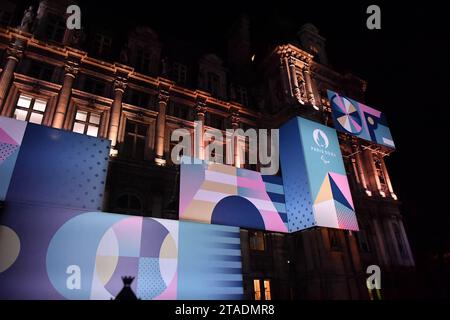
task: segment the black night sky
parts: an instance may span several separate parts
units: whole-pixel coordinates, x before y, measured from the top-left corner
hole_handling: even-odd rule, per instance
[[[222,54],[226,44],[226,32],[235,19],[242,13],[248,14],[251,20],[252,35],[255,47],[264,42],[282,43],[294,38],[301,25],[307,22],[315,24],[327,41],[327,51],[331,65],[339,71],[350,71],[369,82],[365,103],[386,112],[397,148],[387,161],[395,190],[403,204],[402,211],[421,277],[434,297],[443,297],[450,281],[443,260],[433,259],[449,252],[450,209],[446,202],[448,198],[448,126],[450,101],[449,96],[450,55],[448,18],[442,1],[429,1],[418,3],[414,1],[361,1],[357,2],[339,1],[234,1],[127,1],[81,1],[82,16],[89,21],[108,25],[116,29],[118,36],[135,25],[146,24],[158,33],[163,43],[168,39],[187,40],[197,50]],[[367,30],[366,25],[366,9],[371,3],[381,6],[382,30]]]

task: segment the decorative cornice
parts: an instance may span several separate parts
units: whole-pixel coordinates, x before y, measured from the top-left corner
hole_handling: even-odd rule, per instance
[[[281,45],[276,47],[275,52],[282,57],[290,57],[295,58],[303,62],[308,64],[312,61],[313,57],[313,55],[312,55],[307,52],[302,50],[295,46],[291,44],[286,44],[288,45]]]

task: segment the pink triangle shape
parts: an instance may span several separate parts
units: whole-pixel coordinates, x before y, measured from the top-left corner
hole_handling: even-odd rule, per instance
[[[5,132],[1,127],[0,129],[0,142],[3,143],[15,145],[18,145],[18,143],[9,136],[7,132]]]

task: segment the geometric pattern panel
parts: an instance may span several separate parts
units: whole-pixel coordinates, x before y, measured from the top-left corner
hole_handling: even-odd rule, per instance
[[[313,226],[317,226],[353,230],[358,230],[357,221],[352,198],[343,162],[337,135],[335,130],[312,121],[297,117],[282,126],[280,136],[280,146],[281,164],[285,186],[286,206],[288,210],[289,223],[304,212],[297,210],[299,206],[309,209],[311,213],[306,215],[314,222],[309,224],[290,226],[290,232],[306,229]],[[297,185],[301,183],[305,184],[308,190],[300,193]]]
[[[187,157],[183,157],[181,162],[179,219],[203,223],[225,225],[282,232],[288,232],[286,208],[283,189],[281,180],[270,182],[258,172],[237,168],[232,166],[213,163]]]
[[[27,125],[26,122],[15,120],[10,118],[0,117],[0,201],[4,201],[10,184],[11,179],[17,159]]]
[[[122,276],[136,277],[131,286],[137,297],[144,300],[203,299],[236,299],[242,297],[242,279],[239,228],[228,227],[98,212],[81,212],[66,208],[50,207],[11,203],[0,218],[0,299],[77,299],[108,300],[115,297],[123,287]]]
[[[396,148],[386,120],[385,114],[379,111],[347,97],[341,96],[337,93],[327,89],[328,98],[331,104],[332,113],[334,124],[337,130],[346,133],[354,135],[362,139],[386,146],[390,148]]]

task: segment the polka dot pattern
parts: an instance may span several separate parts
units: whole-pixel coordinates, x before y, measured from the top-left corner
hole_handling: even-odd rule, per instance
[[[0,164],[8,158],[15,152],[20,148],[18,147],[20,146],[11,144],[5,143],[0,143]]]
[[[150,300],[154,298],[163,292],[166,288],[164,281],[161,276],[159,265],[159,258],[139,258],[139,275],[137,287],[137,296],[141,299],[146,300]]]
[[[109,140],[101,139],[37,125],[29,124],[22,142],[21,150],[15,166],[22,168],[13,175],[8,196],[10,201],[24,201],[38,203],[49,204],[86,210],[101,210],[106,176],[110,144]]]

